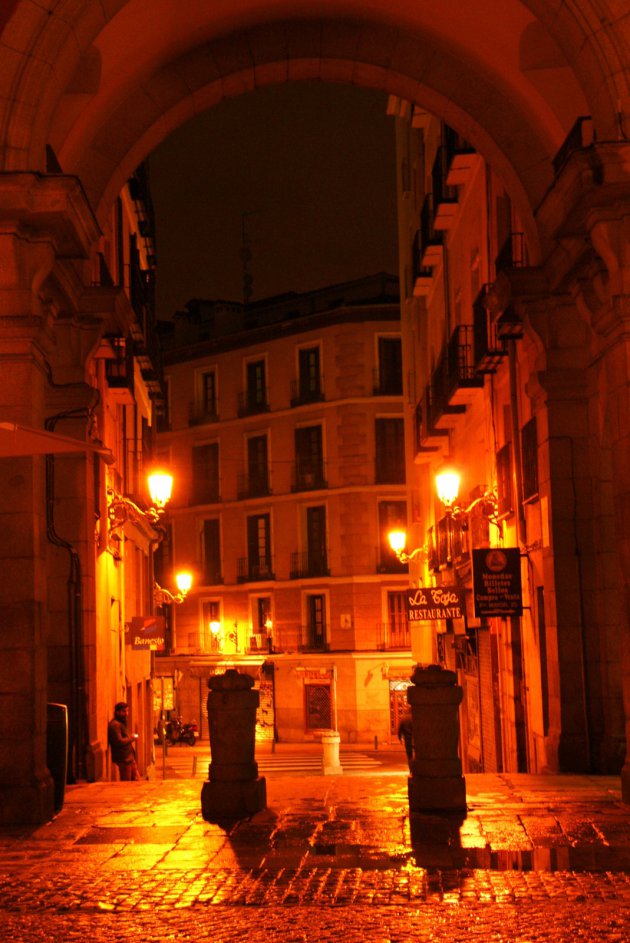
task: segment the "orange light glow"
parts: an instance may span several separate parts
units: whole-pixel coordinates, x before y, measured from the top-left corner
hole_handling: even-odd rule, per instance
[[[162,510],[171,498],[173,483],[173,476],[167,472],[163,471],[155,471],[149,475],[147,480],[152,504]]]
[[[175,580],[178,590],[182,595],[186,595],[190,590],[192,586],[193,578],[191,573],[186,571],[180,571],[175,576]]]

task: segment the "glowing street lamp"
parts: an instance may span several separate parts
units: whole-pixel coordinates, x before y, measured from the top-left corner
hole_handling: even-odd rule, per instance
[[[173,484],[173,477],[170,473],[160,470],[156,470],[149,475],[147,481],[152,504],[159,510],[163,510],[166,505],[171,499]]]
[[[154,591],[153,595],[155,604],[159,606],[173,604],[181,604],[184,600],[192,587],[193,578],[191,573],[187,571],[180,571],[175,576],[175,582],[178,590],[178,594],[173,594],[169,590],[162,588],[156,581],[154,584]]]
[[[435,478],[438,497],[443,504],[447,514],[451,513],[456,505],[459,493],[461,477],[453,468],[447,468],[438,473]]]

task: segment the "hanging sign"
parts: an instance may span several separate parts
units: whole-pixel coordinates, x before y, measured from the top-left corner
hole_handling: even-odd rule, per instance
[[[407,618],[409,622],[429,621],[464,618],[464,593],[458,586],[443,586],[409,588],[406,593],[407,609]]]
[[[131,621],[127,626],[127,643],[135,650],[144,650],[163,651],[165,647],[165,620],[163,616],[150,616],[133,617]]]
[[[502,616],[521,615],[523,607],[522,598],[520,549],[516,548],[486,548],[473,550],[474,616]]]

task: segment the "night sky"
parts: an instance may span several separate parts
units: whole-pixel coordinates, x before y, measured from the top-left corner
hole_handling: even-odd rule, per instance
[[[289,291],[305,291],[382,271],[397,274],[394,137],[393,119],[385,115],[387,95],[349,86],[314,83],[296,83],[270,87],[226,101],[180,128],[150,156],[150,178],[156,217],[158,270],[157,295],[158,317],[167,319],[191,297],[243,301],[242,233],[244,224],[251,244],[252,301]]]

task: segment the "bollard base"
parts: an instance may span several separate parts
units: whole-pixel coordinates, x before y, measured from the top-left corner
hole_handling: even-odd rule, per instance
[[[264,777],[260,777],[254,780],[238,782],[234,781],[208,781],[203,784],[201,795],[202,816],[207,821],[214,822],[224,819],[236,819],[247,818],[266,808],[266,781]]]
[[[465,814],[467,810],[466,799],[466,785],[464,776],[423,777],[419,776],[409,776],[408,781],[409,812],[456,812]]]

